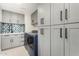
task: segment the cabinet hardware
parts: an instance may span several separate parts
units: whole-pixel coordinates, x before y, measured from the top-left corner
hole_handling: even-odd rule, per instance
[[[12,42],[12,40],[9,41]]]
[[[40,34],[44,35],[44,29],[42,29],[44,28],[40,29]]]
[[[13,43],[13,38],[12,41]]]
[[[60,11],[60,21],[62,21],[62,11]]]
[[[41,18],[41,19],[40,23],[43,24],[44,24],[44,18]]]
[[[13,40],[13,39],[11,39],[10,41],[12,44]]]
[[[60,38],[62,38],[62,28],[60,28]]]
[[[65,28],[65,39],[69,38],[67,36],[67,28]]]
[[[69,10],[65,9],[65,19],[68,20],[68,11]]]

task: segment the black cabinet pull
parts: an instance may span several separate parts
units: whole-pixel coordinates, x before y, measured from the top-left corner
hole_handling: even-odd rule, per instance
[[[13,43],[13,38],[12,41]]]
[[[68,11],[69,10],[65,9],[65,19],[68,20]]]
[[[11,44],[13,41],[13,39],[10,39]]]
[[[60,28],[60,38],[62,38],[62,28]]]
[[[11,43],[11,38],[10,41]]]
[[[67,28],[65,28],[65,39],[69,38],[67,36]]]
[[[62,21],[62,11],[60,11],[60,21]]]
[[[42,27],[40,30],[40,34],[44,35],[44,29]]]
[[[43,24],[44,24],[44,18],[41,18],[40,23]]]

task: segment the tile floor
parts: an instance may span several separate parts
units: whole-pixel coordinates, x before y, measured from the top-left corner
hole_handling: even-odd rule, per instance
[[[14,48],[6,50],[1,52],[0,56],[29,56],[28,52],[27,51],[24,46],[22,46],[20,47]]]

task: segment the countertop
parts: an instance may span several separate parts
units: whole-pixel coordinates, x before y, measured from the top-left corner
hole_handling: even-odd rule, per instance
[[[24,32],[20,32],[22,33],[1,33],[0,35],[9,35],[20,34],[24,34]]]

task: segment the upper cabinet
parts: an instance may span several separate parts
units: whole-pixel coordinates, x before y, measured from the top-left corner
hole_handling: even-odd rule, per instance
[[[2,10],[2,22],[9,23],[22,24],[24,24],[24,15],[23,14],[15,13],[10,11]]]
[[[70,23],[79,22],[78,18],[79,20],[79,4],[77,3],[52,3],[51,6],[51,25],[58,24]]]
[[[17,23],[20,24],[24,24],[24,15],[22,14],[17,14]]]
[[[18,18],[17,16],[19,16],[15,13],[11,13],[11,20],[10,18],[9,22],[14,23],[19,23],[17,22]]]
[[[9,23],[11,19],[11,13],[7,11],[2,10],[2,22]]]
[[[50,4],[48,3],[42,3],[44,4],[39,4],[38,9],[38,26],[49,25],[50,25]]]
[[[64,22],[63,17],[64,11],[63,13],[64,9],[64,4],[62,3],[52,3],[51,6],[51,25],[56,24],[62,24]]]
[[[66,13],[69,13],[68,17],[68,21],[69,23],[74,22],[79,22],[79,3],[71,3],[65,6],[66,7],[70,7],[66,9],[70,11]]]
[[[31,15],[31,24],[35,26],[37,26],[38,23],[37,20],[38,15],[37,17],[38,13],[38,10],[34,11]]]
[[[0,22],[2,22],[2,9],[0,7]]]

